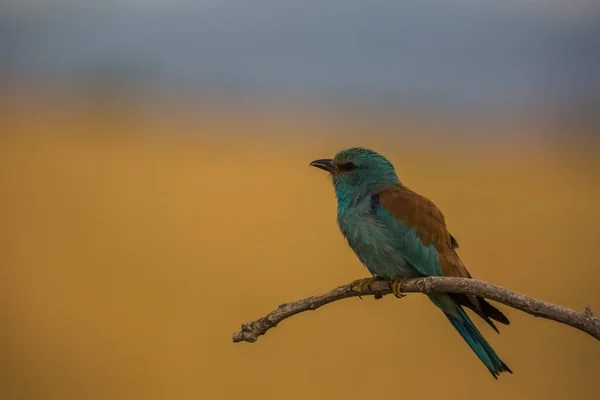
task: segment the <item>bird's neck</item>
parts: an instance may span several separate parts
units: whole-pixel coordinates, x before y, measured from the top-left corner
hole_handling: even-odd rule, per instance
[[[366,184],[362,184],[358,186],[353,186],[345,185],[342,183],[335,185],[335,192],[338,204],[338,214],[344,214],[348,212],[363,200],[370,197],[386,188],[396,185],[400,185],[400,182],[397,180],[393,182],[382,182],[380,181]]]

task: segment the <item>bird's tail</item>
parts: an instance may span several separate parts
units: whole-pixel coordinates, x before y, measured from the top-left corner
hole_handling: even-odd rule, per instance
[[[468,344],[475,353],[496,379],[499,374],[503,372],[513,373],[510,369],[500,358],[478,330],[461,306],[457,305],[455,309],[459,312],[457,316],[444,312],[450,322]]]

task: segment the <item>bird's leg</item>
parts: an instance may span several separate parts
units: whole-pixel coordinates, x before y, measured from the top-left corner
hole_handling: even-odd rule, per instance
[[[406,279],[407,278],[402,278],[398,279],[394,279],[391,284],[392,292],[392,294],[398,298],[402,298],[406,296],[406,294],[402,293],[401,290],[402,285]]]

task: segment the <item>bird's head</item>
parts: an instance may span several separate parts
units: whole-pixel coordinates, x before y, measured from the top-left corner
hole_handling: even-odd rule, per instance
[[[333,159],[321,159],[311,162],[310,165],[324,170],[331,174],[338,199],[351,197],[355,200],[371,194],[387,186],[399,183],[394,167],[388,159],[372,150],[360,147],[343,149],[336,154]]]

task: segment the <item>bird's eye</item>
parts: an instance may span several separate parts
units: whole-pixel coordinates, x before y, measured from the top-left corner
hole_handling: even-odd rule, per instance
[[[351,171],[357,168],[353,163],[349,162],[344,164],[343,164],[339,166],[339,169],[345,172]]]

